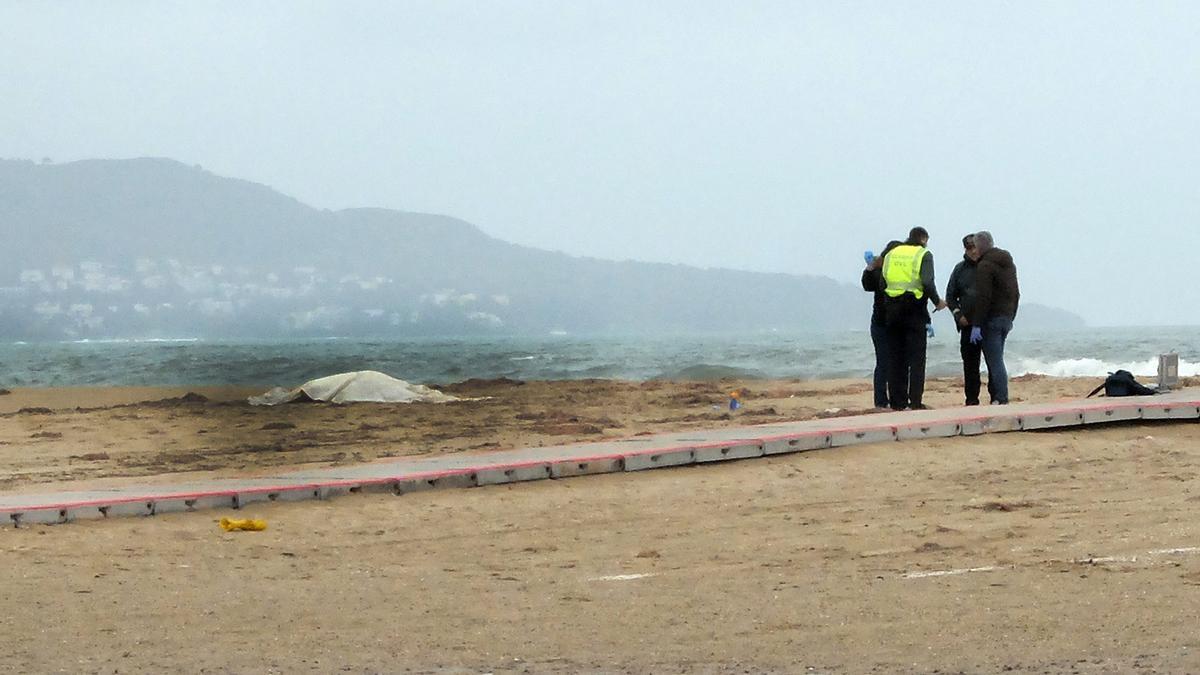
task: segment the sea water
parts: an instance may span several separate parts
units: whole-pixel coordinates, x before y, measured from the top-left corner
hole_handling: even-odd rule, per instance
[[[874,367],[873,349],[867,330],[831,332],[589,337],[568,335],[410,340],[324,339],[228,341],[183,338],[167,340],[127,340],[0,344],[0,387],[80,386],[295,385],[317,377],[354,370],[376,370],[416,383],[448,383],[472,378],[553,379],[604,378],[634,380],[662,379],[867,378]],[[1023,331],[1018,324],[1008,339],[1006,361],[1011,376],[1032,373],[1061,376],[1102,376],[1121,367],[1145,378],[1156,374],[1157,354],[1174,351],[1180,356],[1180,376],[1200,375],[1200,328],[1091,328],[1075,331]],[[953,376],[961,373],[958,333],[947,329],[928,341],[927,373],[931,376]]]

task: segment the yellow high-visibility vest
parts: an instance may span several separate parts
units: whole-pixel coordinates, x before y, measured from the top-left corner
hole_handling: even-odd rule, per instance
[[[922,299],[924,295],[923,285],[920,278],[920,273],[923,260],[927,252],[925,247],[905,244],[895,247],[885,256],[882,271],[886,286],[885,293],[891,297],[898,297],[906,293],[911,293],[918,299]]]

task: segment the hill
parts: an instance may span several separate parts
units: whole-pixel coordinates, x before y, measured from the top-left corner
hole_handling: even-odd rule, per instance
[[[415,336],[485,334],[686,332],[746,330],[823,330],[864,327],[870,297],[855,286],[824,277],[750,272],[578,257],[511,244],[489,236],[474,225],[446,216],[367,208],[332,211],[316,209],[260,184],[223,177],[169,159],[90,160],[57,165],[0,159],[0,230],[9,234],[0,255],[0,337],[17,340],[139,337]],[[1062,311],[1047,310],[1055,323],[1082,321]]]

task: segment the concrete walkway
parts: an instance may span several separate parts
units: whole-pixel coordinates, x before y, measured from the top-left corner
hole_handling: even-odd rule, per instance
[[[0,493],[0,521],[17,525],[63,523],[75,520],[201,510],[211,508],[239,508],[258,502],[327,499],[341,494],[372,491],[399,494],[434,488],[477,486],[604,473],[641,470],[831,448],[866,443],[1045,429],[1138,420],[1192,420],[1200,418],[1200,389],[1188,389],[1157,396],[1063,401],[1050,403],[883,413],[703,431],[668,433],[601,442],[420,458],[406,458],[285,473],[267,478],[210,480],[201,482],[149,485],[106,490],[12,495]]]

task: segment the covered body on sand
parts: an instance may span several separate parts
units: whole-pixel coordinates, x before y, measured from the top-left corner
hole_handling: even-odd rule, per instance
[[[276,387],[259,396],[249,397],[249,403],[253,405],[275,405],[297,401],[323,401],[337,403],[366,402],[397,403],[424,402],[438,403],[454,401],[458,398],[422,385],[413,384],[374,370],[341,373],[311,380],[293,389]]]

